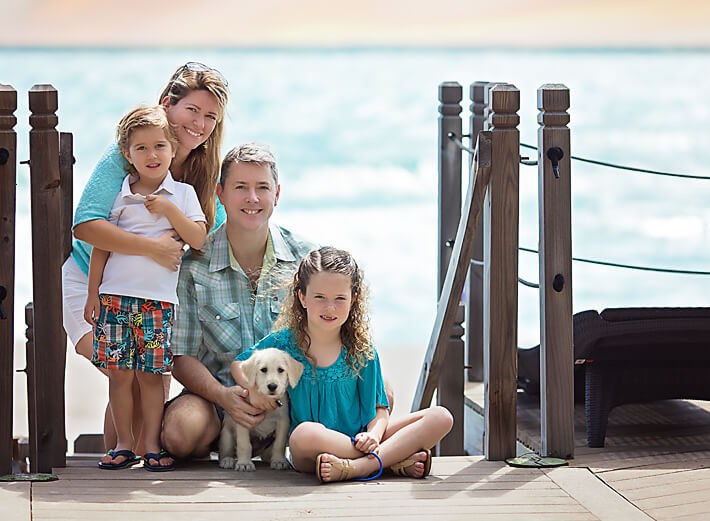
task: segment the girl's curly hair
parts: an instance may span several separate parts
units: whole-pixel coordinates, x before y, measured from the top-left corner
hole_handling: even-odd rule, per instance
[[[299,292],[305,295],[312,275],[316,273],[325,272],[341,274],[350,278],[352,300],[349,315],[340,332],[342,341],[347,353],[347,362],[357,377],[368,361],[374,359],[374,350],[372,346],[367,307],[368,291],[363,279],[363,274],[349,252],[331,247],[322,247],[307,254],[302,261],[290,285],[284,306],[274,329],[290,328],[297,344],[311,362],[316,364],[309,354],[311,340],[307,332],[307,313],[299,298]]]

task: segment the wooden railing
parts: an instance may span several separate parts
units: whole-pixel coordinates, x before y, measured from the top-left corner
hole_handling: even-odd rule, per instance
[[[488,460],[501,460],[514,455],[516,449],[518,229],[520,143],[518,129],[519,91],[515,86],[504,83],[476,82],[470,86],[471,110],[469,135],[472,142],[478,142],[478,156],[473,165],[467,200],[460,215],[462,126],[460,116],[461,86],[453,81],[440,85],[439,152],[439,305],[412,408],[416,410],[429,405],[436,388],[439,403],[446,405],[454,415],[455,427],[440,446],[441,453],[463,454],[463,374],[466,367],[470,380],[484,380],[484,453]],[[542,454],[573,457],[573,419],[570,191],[568,89],[562,85],[543,85],[538,91],[539,124],[538,155],[540,234],[540,313],[542,354],[544,361],[541,415]],[[459,351],[462,332],[459,305],[466,274],[466,363]],[[481,163],[483,143],[490,141],[490,165]],[[475,202],[480,195],[476,190],[486,194],[480,209]]]
[[[29,92],[30,123],[31,129],[29,133],[32,239],[33,301],[26,306],[25,317],[27,325],[27,376],[30,470],[34,472],[46,472],[66,464],[66,447],[64,393],[64,379],[66,360],[66,337],[62,323],[61,266],[71,250],[72,190],[73,155],[71,134],[57,132],[58,92],[50,85],[35,85]],[[0,251],[0,284],[7,295],[1,303],[5,318],[0,321],[0,426],[0,473],[10,473],[12,466],[13,353],[15,227],[16,153],[16,134],[12,129],[16,121],[14,113],[17,107],[17,93],[11,86],[0,86],[0,214],[2,218],[0,229],[2,244]]]

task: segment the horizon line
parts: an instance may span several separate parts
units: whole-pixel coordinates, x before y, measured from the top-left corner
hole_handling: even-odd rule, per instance
[[[369,44],[323,45],[290,44],[286,45],[181,45],[149,44],[124,45],[106,44],[81,45],[77,44],[60,45],[4,44],[0,43],[0,50],[55,51],[67,50],[134,51],[147,49],[154,50],[176,51],[192,49],[197,50],[207,50],[280,51],[308,52],[315,51],[439,51],[468,51],[472,50],[495,51],[515,51],[544,52],[550,51],[565,52],[605,51],[622,52],[710,52],[710,44],[686,45],[586,45],[516,45],[512,44],[498,45],[492,44],[488,45],[426,44]]]

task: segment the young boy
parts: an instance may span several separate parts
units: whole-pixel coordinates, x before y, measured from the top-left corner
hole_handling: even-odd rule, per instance
[[[91,257],[85,319],[95,325],[93,364],[108,371],[111,409],[117,433],[117,444],[99,463],[99,468],[111,470],[128,467],[141,461],[132,451],[134,440],[131,427],[134,406],[140,406],[143,414],[143,428],[145,448],[144,468],[153,471],[166,471],[175,468],[171,457],[160,447],[160,435],[164,397],[162,374],[170,371],[173,361],[170,345],[175,304],[178,302],[176,290],[178,273],[162,266],[148,257],[110,253],[94,247]],[[119,123],[117,130],[117,144],[131,166],[122,188],[114,203],[109,220],[124,230],[149,237],[158,237],[171,229],[194,250],[202,249],[206,236],[206,220],[193,187],[188,184],[175,182],[168,171],[177,147],[177,140],[163,108],[141,106],[127,113]],[[135,377],[140,387],[141,404],[133,404],[132,386]]]

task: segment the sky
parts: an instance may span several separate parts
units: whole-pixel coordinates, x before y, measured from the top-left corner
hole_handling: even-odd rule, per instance
[[[228,46],[244,47],[469,46],[554,47],[677,47],[710,48],[710,0],[347,0],[154,0],[1,0],[4,23],[0,36],[0,47],[37,46],[78,46],[123,47],[146,46],[177,47]]]

